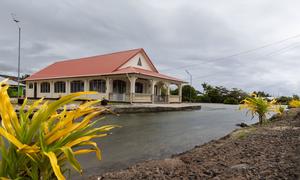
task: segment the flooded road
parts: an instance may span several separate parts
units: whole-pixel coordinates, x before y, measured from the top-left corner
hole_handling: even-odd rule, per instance
[[[102,150],[103,160],[98,161],[95,154],[88,154],[77,157],[84,168],[84,175],[94,175],[113,170],[124,168],[135,163],[151,159],[157,159],[170,157],[173,154],[179,153],[191,149],[195,146],[223,136],[237,128],[234,124],[243,122],[251,124],[257,122],[257,118],[251,119],[250,115],[246,116],[245,111],[239,111],[237,106],[233,105],[213,104],[202,104],[202,109],[195,111],[184,111],[170,112],[150,113],[122,114],[118,117],[109,115],[100,124],[116,124],[123,127],[113,130],[113,135],[100,139],[95,140]],[[72,173],[72,179],[81,179],[86,178]]]

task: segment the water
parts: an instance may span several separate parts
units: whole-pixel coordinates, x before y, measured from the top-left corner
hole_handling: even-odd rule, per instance
[[[77,157],[84,168],[84,175],[94,175],[113,170],[125,168],[135,163],[151,159],[158,159],[170,157],[173,154],[179,153],[191,149],[195,146],[223,136],[237,128],[234,124],[243,122],[251,124],[257,122],[257,118],[251,119],[251,116],[246,116],[244,111],[239,111],[237,106],[233,105],[213,104],[202,104],[202,109],[195,111],[183,111],[171,112],[149,113],[123,114],[119,117],[115,116],[109,116],[100,123],[105,124],[117,124],[123,127],[113,130],[113,134],[107,137],[96,140],[103,152],[103,158],[100,162],[93,153]],[[80,177],[76,174],[72,173],[73,179],[82,179],[87,177]]]

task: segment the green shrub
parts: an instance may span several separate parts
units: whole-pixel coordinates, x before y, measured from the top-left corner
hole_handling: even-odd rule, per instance
[[[230,97],[229,97],[225,99],[223,103],[226,104],[239,104],[239,101],[237,99]]]

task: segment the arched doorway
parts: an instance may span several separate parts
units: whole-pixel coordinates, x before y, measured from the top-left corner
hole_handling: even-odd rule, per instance
[[[168,95],[167,90],[168,88],[166,86],[162,81],[160,81],[156,83],[154,87],[154,102],[157,103],[166,103],[167,101],[167,93]]]

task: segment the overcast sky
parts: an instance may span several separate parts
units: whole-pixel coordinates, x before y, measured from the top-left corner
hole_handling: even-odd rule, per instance
[[[222,85],[229,88],[236,87],[247,91],[264,90],[276,96],[283,95],[300,94],[300,0],[230,0],[222,1],[212,0],[206,1],[194,0],[100,0],[25,0],[0,0],[0,74],[7,74],[16,75],[17,63],[17,47],[18,33],[16,24],[11,20],[11,13],[15,13],[21,22],[22,32],[21,65],[21,73],[32,73],[56,61],[72,58],[77,58],[143,47],[160,72],[188,80],[187,69],[193,76],[193,85],[201,91],[201,83],[206,82],[213,85]],[[247,51],[258,48],[258,49],[235,56],[230,56],[238,53]]]

